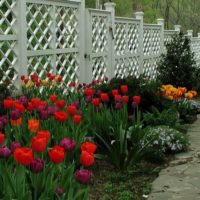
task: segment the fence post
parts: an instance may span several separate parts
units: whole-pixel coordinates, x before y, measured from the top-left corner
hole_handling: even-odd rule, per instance
[[[193,30],[187,30],[187,37],[188,35],[191,39],[193,36]]]
[[[80,59],[80,67],[79,82],[84,83],[82,82],[86,82],[86,63],[85,59],[86,47],[85,42],[86,38],[85,31],[86,20],[85,13],[85,0],[82,0],[79,7],[80,10],[79,15],[79,37],[80,45],[79,43],[80,51],[79,57]]]
[[[178,32],[179,34],[181,30],[181,25],[174,25],[174,30]]]
[[[198,34],[198,38],[200,38],[200,33],[196,33]]]
[[[161,29],[160,44],[160,53],[161,55],[164,51],[164,19],[157,19],[157,24],[160,25],[161,25]]]
[[[16,30],[17,37],[18,41],[17,49],[18,65],[18,77],[16,81],[16,86],[19,90],[21,83],[20,76],[23,75],[27,76],[28,75],[27,68],[28,70],[27,57],[27,43],[26,22],[26,1],[24,0],[20,0],[18,1],[18,5],[17,20],[18,20],[17,25],[18,26]]]
[[[143,51],[144,45],[144,40],[143,42],[144,34],[143,28],[144,24],[143,17],[144,17],[144,13],[142,12],[137,12],[135,13],[136,19],[140,20],[139,33],[138,31],[139,38],[138,36],[139,44],[139,53],[138,51],[139,58],[138,63],[139,61],[139,74],[141,75],[143,73],[143,69],[144,55],[144,49]]]
[[[115,31],[115,8],[116,4],[112,2],[108,2],[104,4],[106,10],[111,12],[111,26],[109,27],[110,33],[111,31],[110,35],[109,40],[110,38],[110,44],[111,58],[108,58],[111,64],[111,66],[109,66],[108,73],[110,79],[114,77],[115,75],[115,41],[114,37]]]

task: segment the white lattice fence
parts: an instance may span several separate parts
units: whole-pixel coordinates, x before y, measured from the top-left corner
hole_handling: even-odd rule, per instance
[[[161,35],[162,27],[159,25],[144,25],[143,46],[144,57],[143,64],[143,72],[147,77],[151,78],[155,78],[156,75],[157,65],[158,62],[163,49],[161,49]]]
[[[110,12],[107,11],[90,9],[87,12],[87,45],[86,43],[87,49],[86,53],[87,52],[86,56],[88,63],[89,67],[88,71],[91,76],[93,80],[101,80],[108,76],[109,72],[109,68],[111,68],[111,53],[110,55],[111,49],[111,35],[110,31],[111,25],[111,16]]]
[[[192,38],[191,41],[191,49],[194,54],[194,57],[198,67],[200,67],[200,38],[198,37],[196,38]]]
[[[13,87],[14,83],[17,78],[18,71],[17,64],[18,66],[17,47],[17,36],[16,31],[17,21],[16,17],[17,1],[15,0],[1,0],[0,3],[0,8],[1,6],[0,13],[0,83],[4,83],[8,85],[9,87]]]
[[[34,1],[36,0],[30,1],[26,4],[27,35],[27,45],[28,75],[34,73],[38,74],[41,79],[48,72],[53,72],[58,74],[63,77],[64,85],[68,86],[70,82],[78,82],[79,76],[79,59],[78,55],[79,51],[78,49],[79,45],[79,36],[78,32],[79,22],[79,4],[75,3],[54,2],[48,1],[41,3]]]
[[[123,78],[129,75],[133,75],[138,76],[139,74],[139,61],[138,63],[139,57],[139,35],[140,20],[133,19],[127,18],[116,18],[115,21],[115,32],[114,36],[115,40],[115,47],[114,45],[115,51],[115,75],[116,77]]]

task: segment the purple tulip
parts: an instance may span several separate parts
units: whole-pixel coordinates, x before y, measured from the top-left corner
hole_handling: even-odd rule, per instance
[[[87,96],[86,98],[85,96],[85,100],[88,104],[89,103],[92,101],[92,96]]]
[[[62,196],[64,193],[64,192],[63,188],[58,187],[55,192],[58,196]]]
[[[75,177],[78,182],[82,184],[89,184],[91,179],[92,173],[91,171],[82,169],[83,170],[77,170],[75,173]]]
[[[132,102],[132,107],[135,108],[136,108],[138,104],[136,102]]]
[[[2,130],[4,126],[3,122],[1,120],[0,122],[0,130]]]
[[[2,147],[0,147],[0,157],[4,158],[8,158],[10,156],[11,152],[11,150],[6,146]]]
[[[13,153],[16,148],[20,148],[21,146],[21,144],[17,141],[13,141],[11,145],[11,150]]]
[[[47,109],[49,115],[55,115],[53,114],[59,110],[60,109],[56,106],[48,106]]]
[[[44,160],[43,160],[39,158],[35,158],[30,165],[30,170],[35,173],[39,173],[39,172],[43,171],[44,167]]]
[[[7,121],[7,120],[6,116],[2,116],[1,115],[0,120],[3,124],[4,125],[6,125]]]
[[[115,104],[115,109],[120,110],[122,107],[122,103],[119,103],[119,102]]]
[[[20,118],[21,116],[21,112],[17,109],[10,111],[10,116],[12,120],[16,120]]]
[[[58,144],[66,150],[64,151],[73,151],[75,149],[76,145],[76,143],[73,139],[69,138],[63,138],[60,142],[60,144]]]
[[[47,120],[49,116],[48,111],[47,110],[44,110],[40,111],[40,118],[43,120]]]
[[[28,100],[26,96],[20,96],[19,100],[26,108],[28,105]]]
[[[80,107],[80,102],[78,101],[75,102],[71,105],[74,105],[78,110]]]

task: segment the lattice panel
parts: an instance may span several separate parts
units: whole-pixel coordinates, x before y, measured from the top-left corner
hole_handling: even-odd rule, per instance
[[[108,21],[108,17],[106,16],[94,16],[96,15],[92,16],[92,52],[94,53],[103,52],[107,51],[108,37],[108,26],[107,28]]]
[[[125,51],[127,47],[127,45],[126,42],[127,44],[126,38],[127,40],[126,35],[127,37],[126,32],[126,23],[115,23],[115,54],[117,55],[121,55],[125,54]]]
[[[145,76],[151,79],[154,79],[156,77],[157,73],[157,64],[159,60],[159,58],[151,58],[149,59],[145,59],[143,62],[144,69],[143,72]]]
[[[16,20],[16,16],[14,11],[16,6],[16,0],[0,0],[0,34],[14,34],[15,32],[14,27]]]
[[[144,29],[144,36],[143,40],[144,48],[143,46],[144,55],[149,55],[151,51],[151,30],[149,29]]]
[[[116,22],[115,25],[115,53],[117,56],[126,54],[127,53],[137,53],[139,45],[139,41],[138,39],[139,35],[138,31],[139,29],[138,24],[126,22],[122,23],[120,22]]]
[[[118,58],[120,59],[116,59],[115,62],[115,77],[120,78],[125,78],[127,76],[128,72],[128,70],[125,63],[126,63],[126,59],[124,58]]]
[[[134,76],[138,77],[139,75],[139,65],[138,58],[136,57],[130,57],[126,60],[128,61],[128,66],[127,64],[128,70],[128,76]]]
[[[139,28],[138,24],[130,24],[132,23],[128,24],[127,35],[128,33],[128,41],[127,39],[128,45],[128,49],[130,53],[136,53],[138,52],[139,42],[138,37],[139,39]]]
[[[52,14],[53,6],[49,5],[39,4],[34,4],[31,3],[27,4],[27,15],[26,13],[27,18],[27,22],[28,28],[27,32],[28,46],[28,50],[40,50],[51,49],[52,47],[53,33],[52,26],[53,22],[53,18]]]
[[[152,32],[152,53],[155,54],[159,54],[160,52],[161,44],[160,46],[161,38],[161,30],[159,29],[153,29]]]
[[[78,83],[79,77],[79,64],[77,60],[78,60],[77,58],[78,54],[74,53],[69,53],[67,54],[59,54],[57,55],[57,59],[56,64],[57,74],[61,75],[63,79],[63,82],[64,86],[68,87],[71,82],[75,82]]]
[[[107,57],[96,57],[92,59],[92,63],[93,69],[92,68],[93,75],[93,79],[96,80],[100,80],[106,77],[108,77],[107,74],[107,62],[106,64],[107,60]]]
[[[17,78],[17,71],[16,69],[17,59],[18,61],[17,56],[15,50],[16,41],[4,41],[0,42],[0,83],[6,83],[9,87],[13,87],[14,86],[14,82]]]
[[[56,48],[73,48],[77,47],[78,39],[78,10],[77,8],[67,7],[56,7]]]
[[[116,64],[115,62],[116,69],[115,67],[115,76],[118,78],[124,78],[128,76],[134,76],[138,77],[139,75],[139,67],[138,58],[136,57],[128,57],[126,58],[120,58],[115,60]]]
[[[28,75],[30,76],[32,74],[36,74],[42,79],[46,77],[46,73],[49,72],[53,72],[52,67],[52,63],[53,57],[51,56],[47,56],[43,55],[45,56],[37,56],[29,57],[28,60]]]
[[[192,39],[191,44],[191,50],[194,54],[194,57],[198,67],[200,67],[200,39],[199,38],[197,39]]]

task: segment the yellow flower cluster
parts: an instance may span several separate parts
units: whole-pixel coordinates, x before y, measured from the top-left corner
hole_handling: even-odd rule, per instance
[[[197,95],[197,92],[193,90],[187,92],[187,88],[183,87],[177,87],[177,88],[172,85],[168,84],[169,85],[162,85],[161,90],[163,98],[164,97],[171,100],[175,100],[177,99],[184,98],[184,97],[188,99],[191,99]]]

